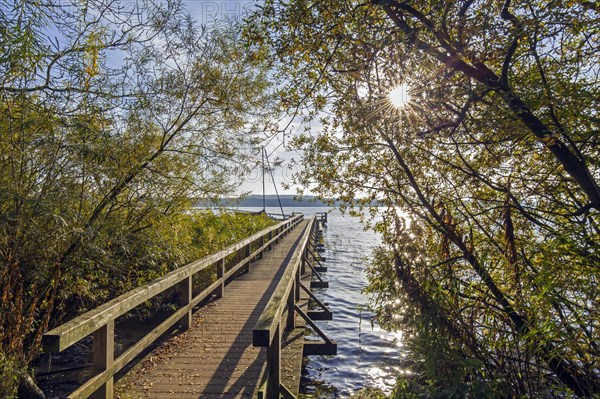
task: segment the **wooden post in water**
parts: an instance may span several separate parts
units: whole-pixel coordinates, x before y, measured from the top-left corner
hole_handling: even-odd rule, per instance
[[[93,337],[93,370],[95,374],[98,374],[105,371],[113,364],[114,356],[114,320],[112,320],[94,332]],[[111,376],[106,382],[91,395],[92,399],[113,399],[113,377]]]

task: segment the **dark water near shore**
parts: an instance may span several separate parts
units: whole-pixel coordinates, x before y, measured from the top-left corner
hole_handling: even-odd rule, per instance
[[[333,310],[333,321],[316,323],[331,338],[338,341],[338,356],[311,356],[306,366],[306,374],[302,384],[305,397],[324,398],[349,398],[354,392],[366,387],[375,387],[390,393],[395,383],[395,376],[403,371],[404,356],[402,332],[391,333],[381,330],[374,320],[374,313],[367,311],[367,298],[362,292],[368,283],[365,272],[372,249],[379,244],[379,238],[373,231],[364,231],[360,223],[357,219],[333,210],[328,216],[328,225],[324,232],[326,265],[328,272],[323,274],[324,280],[329,281],[329,288],[315,290],[317,296]],[[302,212],[306,215],[329,210],[332,208],[284,208],[285,213]],[[268,208],[267,212],[278,213],[280,209]],[[256,208],[241,208],[251,210]]]

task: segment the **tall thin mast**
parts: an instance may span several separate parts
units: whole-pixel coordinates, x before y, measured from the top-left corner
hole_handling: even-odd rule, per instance
[[[262,195],[263,203],[263,212],[267,213],[266,212],[266,208],[265,191],[265,150],[264,145],[261,149],[262,163],[262,185],[263,197]]]
[[[271,167],[268,156],[265,149],[265,153],[264,155],[267,162],[267,166],[272,180],[274,185],[275,192],[278,200],[281,212],[282,218],[285,219],[285,214],[282,205],[280,197],[278,193],[277,186],[273,174],[273,170]]]

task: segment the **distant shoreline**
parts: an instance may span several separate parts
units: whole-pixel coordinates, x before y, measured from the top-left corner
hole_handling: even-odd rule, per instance
[[[250,195],[242,200],[238,199],[222,199],[216,202],[203,200],[198,201],[198,206],[205,207],[219,206],[234,207],[263,207],[263,199],[262,195]],[[280,198],[281,202],[281,206],[286,208],[293,207],[328,207],[332,205],[319,200],[313,196],[305,196],[300,200],[293,195],[281,195]],[[280,204],[276,195],[265,195],[265,207],[279,207]],[[334,207],[337,203],[337,201],[333,205]]]

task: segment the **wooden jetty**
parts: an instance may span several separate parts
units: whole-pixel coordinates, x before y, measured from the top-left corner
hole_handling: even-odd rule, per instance
[[[43,340],[44,349],[49,352],[60,352],[92,333],[94,339],[93,360],[94,375],[67,398],[113,398],[114,376],[173,326],[180,325],[185,332],[170,338],[139,363],[125,378],[126,397],[177,398],[294,398],[297,394],[299,377],[286,374],[298,374],[302,356],[313,354],[335,354],[338,346],[314,324],[313,320],[331,320],[332,314],[310,291],[310,287],[327,287],[318,273],[326,270],[319,255],[322,248],[320,226],[326,222],[326,216],[319,215],[306,220],[302,214],[296,214],[288,219],[216,253],[178,269],[156,280],[123,295],[46,333]],[[115,359],[114,354],[114,322],[133,308],[176,286],[181,296],[180,308],[153,330]],[[216,271],[217,280],[199,292],[194,292],[192,283],[194,275],[211,270]],[[306,342],[303,337],[305,322],[324,340]],[[217,298],[193,314],[193,309],[211,298]],[[286,376],[282,376],[282,351],[284,358]],[[321,310],[309,309],[308,300]]]

